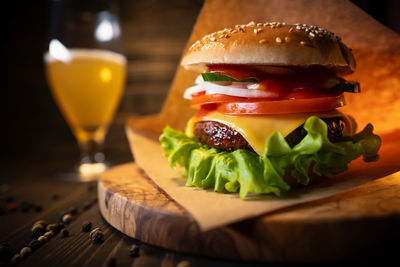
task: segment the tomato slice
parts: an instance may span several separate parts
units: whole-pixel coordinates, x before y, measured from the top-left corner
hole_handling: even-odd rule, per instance
[[[345,105],[345,101],[343,95],[328,97],[313,98],[303,99],[287,100],[269,101],[247,102],[228,102],[219,104],[216,108],[218,112],[229,115],[248,115],[271,114],[282,114],[293,113],[312,112],[316,112],[332,110],[336,108],[341,107]]]

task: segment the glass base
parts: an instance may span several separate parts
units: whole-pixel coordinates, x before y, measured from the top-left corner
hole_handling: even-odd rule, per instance
[[[97,180],[110,166],[108,163],[99,162],[101,163],[83,163],[75,167],[73,171],[67,173],[63,173],[58,176],[63,180],[77,182],[88,182]]]

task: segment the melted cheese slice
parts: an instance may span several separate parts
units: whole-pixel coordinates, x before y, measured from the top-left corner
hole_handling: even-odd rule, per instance
[[[305,123],[308,118],[313,115],[323,118],[336,117],[341,116],[345,117],[345,115],[337,110],[327,112],[313,113],[281,114],[279,115],[245,116],[238,116],[226,115],[216,112],[211,112],[204,116],[200,117],[195,116],[190,119],[187,125],[186,132],[187,135],[193,137],[194,135],[194,126],[196,122],[203,121],[215,121],[226,125],[232,128],[241,134],[254,150],[254,151],[260,155],[263,153],[266,140],[271,133],[277,131],[281,133],[285,137],[298,127]]]

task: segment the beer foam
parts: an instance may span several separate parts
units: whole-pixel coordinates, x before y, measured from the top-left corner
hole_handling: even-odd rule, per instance
[[[126,57],[124,55],[114,52],[108,50],[96,49],[89,49],[71,48],[73,49],[68,49],[68,50],[71,60],[79,58],[82,59],[82,58],[89,59],[102,59],[110,61],[112,61],[118,64],[125,65],[127,61]],[[44,59],[46,63],[57,62],[55,61],[60,61],[57,57],[57,55],[52,55],[52,54],[48,52],[44,55]]]

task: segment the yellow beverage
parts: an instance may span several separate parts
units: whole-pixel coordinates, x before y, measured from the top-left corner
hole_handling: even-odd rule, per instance
[[[104,50],[76,49],[68,49],[69,55],[68,60],[59,60],[48,52],[45,56],[46,68],[47,77],[54,97],[64,116],[71,128],[74,134],[80,143],[84,143],[90,140],[94,140],[102,142],[108,127],[113,117],[122,95],[125,81],[126,58],[120,54]]]

